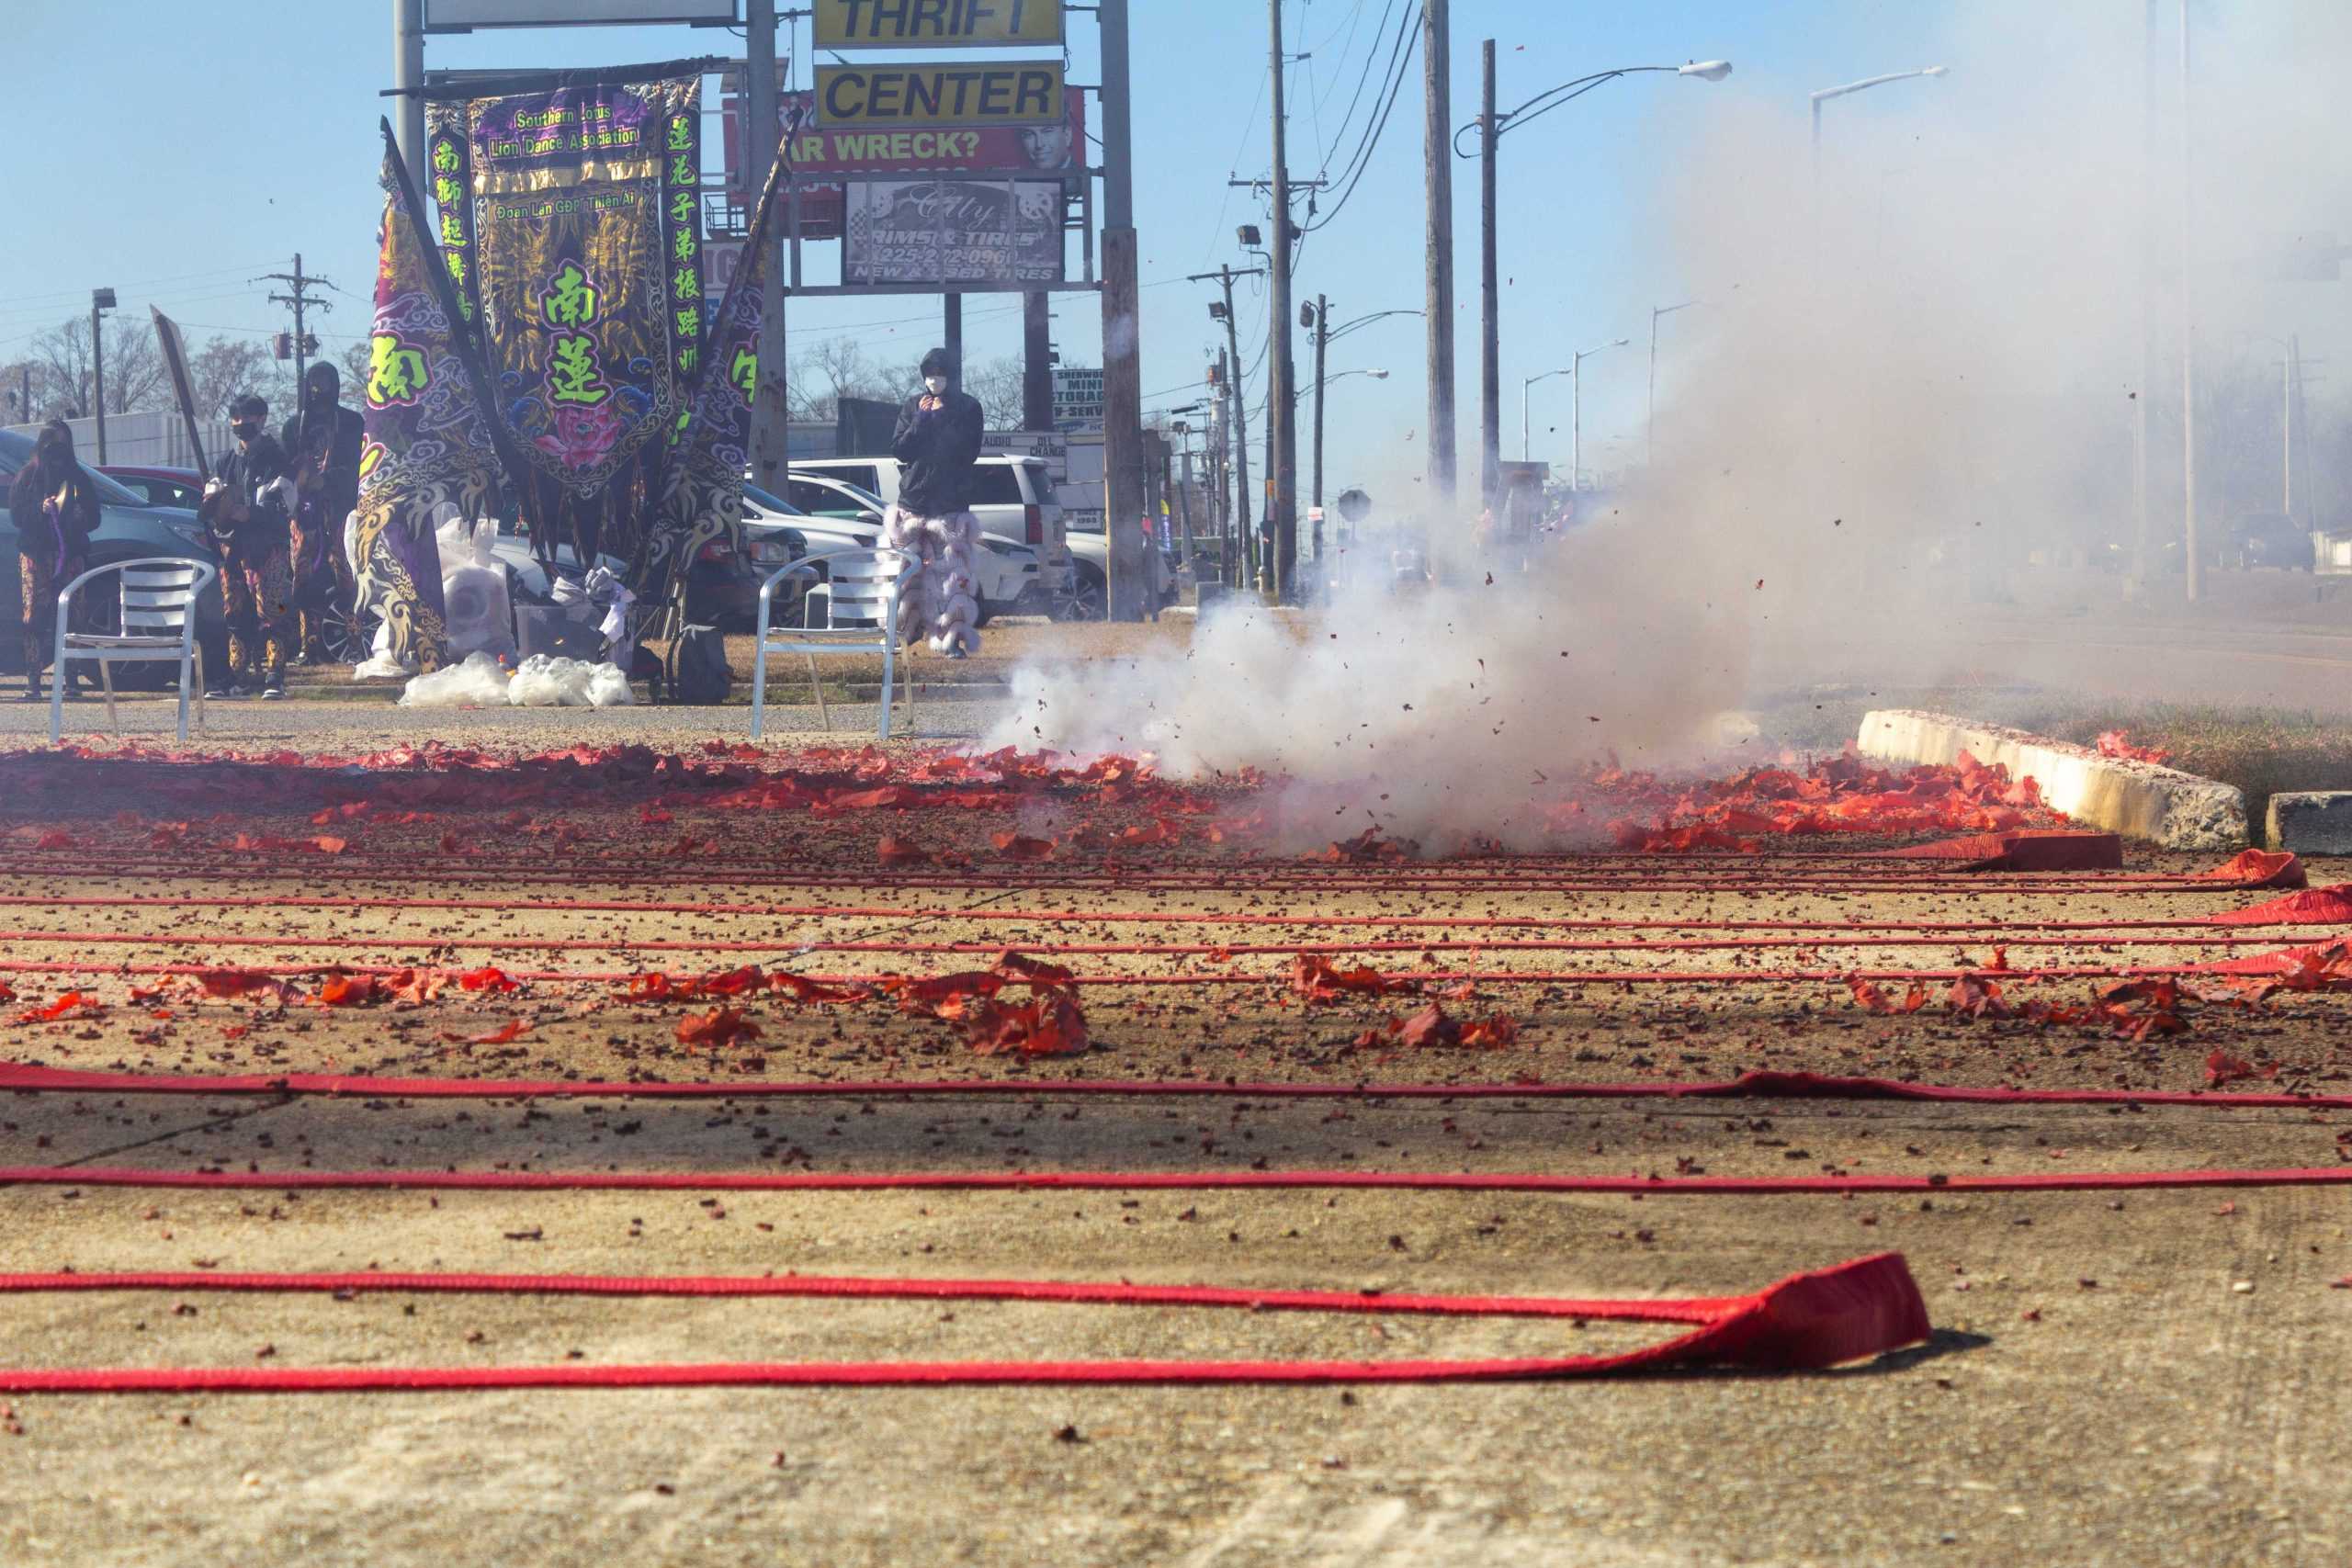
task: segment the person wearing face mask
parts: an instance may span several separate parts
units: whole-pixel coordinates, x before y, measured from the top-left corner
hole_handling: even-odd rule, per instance
[[[326,663],[325,625],[334,608],[353,604],[356,584],[343,543],[345,521],[356,507],[363,434],[363,416],[339,405],[340,379],[335,366],[323,361],[311,365],[304,375],[300,409],[283,426],[280,440],[300,496],[292,521],[290,544],[300,624],[300,658],[308,664]]]
[[[100,524],[96,498],[77,461],[69,427],[53,419],[39,434],[32,460],[19,471],[10,490],[9,507],[18,539],[23,642],[27,685],[24,701],[42,699],[41,673],[49,665],[55,647],[57,594],[86,568],[89,540]],[[74,613],[77,621],[96,604],[85,596],[77,597]],[[70,695],[81,677],[69,671],[66,677]]]
[[[220,560],[223,602],[229,634],[229,669],[215,675],[207,697],[224,699],[257,692],[266,701],[281,698],[288,648],[297,626],[295,580],[290,549],[290,516],[300,498],[282,447],[266,430],[266,401],[250,392],[234,399],[229,410],[238,449],[223,457],[200,502],[199,515],[210,531]]]
[[[968,509],[984,426],[981,404],[956,389],[956,362],[944,349],[933,349],[921,363],[924,389],[906,400],[897,423],[891,454],[901,465],[898,501],[886,515],[882,544],[922,561],[922,571],[908,584],[900,604],[900,626],[909,642],[928,634],[933,650],[956,660],[978,650],[977,582],[973,552],[978,541],[978,524]]]

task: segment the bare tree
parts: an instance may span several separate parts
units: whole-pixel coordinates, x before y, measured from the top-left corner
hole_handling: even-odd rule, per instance
[[[968,370],[963,378],[963,390],[981,402],[988,429],[1017,430],[1023,427],[1024,412],[1023,364],[1016,358],[1001,357]]]
[[[275,401],[282,390],[283,372],[264,344],[254,339],[215,336],[189,354],[189,372],[197,414],[200,418],[224,417],[229,400],[241,394],[253,391]]]
[[[142,412],[171,406],[168,378],[151,326],[119,320],[104,335],[107,412],[114,413]],[[95,395],[89,319],[77,316],[38,336],[31,344],[33,360],[45,373],[51,403],[70,404],[78,415],[92,412]]]
[[[362,400],[373,369],[371,339],[361,338],[349,344],[340,356],[344,400],[358,405]]]

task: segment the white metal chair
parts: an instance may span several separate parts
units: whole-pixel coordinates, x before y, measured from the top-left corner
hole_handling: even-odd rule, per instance
[[[194,694],[198,729],[204,722],[202,652],[195,638],[197,600],[204,587],[219,575],[215,566],[181,558],[144,558],[95,568],[77,576],[57,596],[55,652],[51,665],[51,741],[54,746],[62,738],[63,695],[69,660],[94,661],[98,665],[110,729],[120,732],[110,671],[114,662],[176,660],[179,665],[177,739],[187,740],[190,697]],[[69,631],[72,600],[84,585],[109,574],[119,574],[120,631],[107,635]]]
[[[767,659],[770,652],[804,655],[824,727],[831,730],[830,716],[816,665],[817,655],[881,653],[883,661],[877,739],[889,739],[895,670],[904,668],[898,660],[899,594],[904,586],[921,569],[921,562],[892,549],[856,549],[808,557],[768,576],[761,591],[758,609],[752,737],[755,741],[763,737]],[[826,580],[811,583],[803,600],[805,627],[771,628],[773,591],[786,579],[800,572],[813,575],[820,565],[825,569]],[[906,702],[911,722],[913,701],[911,668],[906,668]]]

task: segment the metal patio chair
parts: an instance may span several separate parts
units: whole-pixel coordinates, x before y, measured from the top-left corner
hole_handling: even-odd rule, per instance
[[[767,661],[770,653],[804,655],[824,728],[831,731],[830,715],[816,664],[819,655],[881,653],[883,661],[877,739],[889,738],[895,671],[906,669],[906,703],[911,725],[913,706],[911,670],[899,660],[899,600],[902,588],[921,569],[920,562],[897,550],[856,548],[808,557],[770,575],[763,585],[758,608],[752,739],[763,737]],[[804,597],[804,627],[776,628],[770,624],[773,592],[786,577],[824,567],[825,580],[812,583]]]
[[[109,728],[120,733],[110,666],[128,661],[176,661],[179,666],[177,739],[187,741],[190,698],[193,692],[199,731],[204,722],[202,651],[196,641],[196,602],[203,588],[219,575],[216,566],[182,558],[143,558],[94,568],[76,577],[58,593],[55,645],[51,677],[51,744],[61,741],[68,660],[93,661],[98,665]],[[103,634],[70,631],[72,599],[85,584],[110,574],[119,574],[119,631]]]

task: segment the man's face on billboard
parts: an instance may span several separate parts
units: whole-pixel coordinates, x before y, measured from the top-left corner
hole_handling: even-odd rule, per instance
[[[1025,128],[1020,133],[1023,151],[1029,166],[1041,169],[1060,169],[1068,166],[1071,161],[1072,133],[1067,126]]]

